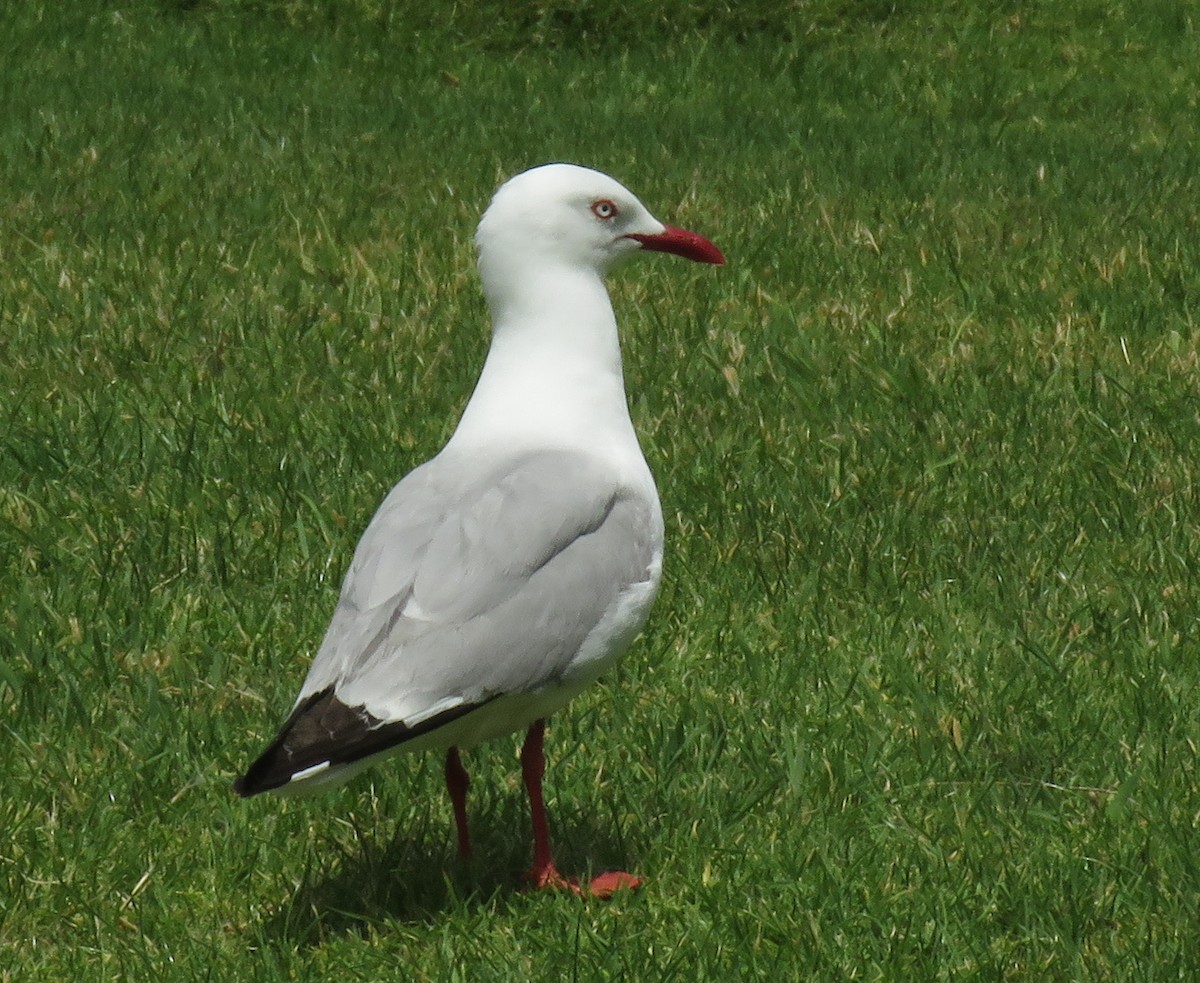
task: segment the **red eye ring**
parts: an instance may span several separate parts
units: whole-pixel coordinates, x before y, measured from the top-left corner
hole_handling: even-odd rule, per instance
[[[611,199],[600,199],[592,203],[591,210],[596,217],[604,221],[609,221],[616,217],[619,211],[617,206]]]

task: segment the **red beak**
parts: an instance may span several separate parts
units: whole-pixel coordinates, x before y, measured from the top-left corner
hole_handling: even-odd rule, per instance
[[[662,233],[650,235],[642,234],[631,234],[627,237],[640,243],[645,250],[672,253],[697,262],[722,265],[726,262],[723,254],[713,243],[699,234],[675,227],[667,225]]]

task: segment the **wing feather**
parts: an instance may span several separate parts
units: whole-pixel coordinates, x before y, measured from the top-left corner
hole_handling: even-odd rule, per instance
[[[502,694],[533,691],[567,676],[585,638],[629,586],[649,580],[661,548],[661,519],[654,499],[616,482],[599,462],[576,452],[535,452],[479,469],[478,463],[437,458],[413,472],[388,495],[365,532],[346,577],[335,614],[296,705],[331,686],[343,704],[363,707],[373,719],[389,722],[415,719],[448,699],[472,705]]]

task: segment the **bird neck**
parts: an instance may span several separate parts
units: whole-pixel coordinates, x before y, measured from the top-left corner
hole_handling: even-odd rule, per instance
[[[493,446],[502,432],[505,444],[527,443],[533,446],[637,446],[626,401],[617,328],[608,293],[598,272],[559,268],[524,274],[501,283],[489,282],[487,292],[494,319],[493,339],[482,374],[452,441],[458,445]]]

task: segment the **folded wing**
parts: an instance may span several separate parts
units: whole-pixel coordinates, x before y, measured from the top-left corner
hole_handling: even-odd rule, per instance
[[[615,482],[609,470],[587,455],[562,451],[543,451],[499,459],[487,467],[443,454],[409,474],[386,498],[359,543],[331,623],[291,715],[275,742],[239,783],[243,795],[279,786],[306,769],[352,762],[439,728],[505,695],[530,693],[568,681],[590,656],[584,641],[626,595],[653,580],[661,551],[661,518],[653,496]]]

